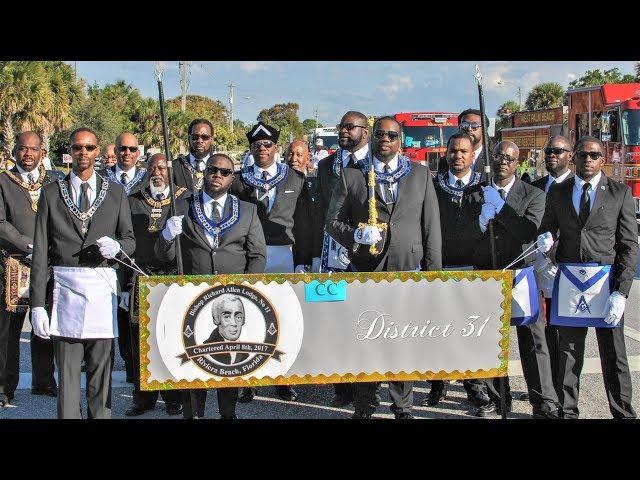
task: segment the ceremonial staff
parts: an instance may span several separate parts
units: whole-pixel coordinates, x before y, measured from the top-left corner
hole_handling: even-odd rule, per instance
[[[485,158],[484,179],[489,186],[492,178],[491,161],[492,161],[488,143],[488,126],[485,121],[486,117],[482,83],[482,75],[478,66],[476,63],[474,76],[477,82],[482,132],[482,147],[485,154]],[[495,246],[495,241],[493,219],[488,221],[488,230],[490,245],[491,263],[493,271],[497,269],[497,262]],[[505,382],[504,377],[500,377],[500,399],[502,418],[506,420],[506,401],[505,397],[506,393]]]
[[[369,215],[368,222],[360,222],[357,228],[363,228],[369,226],[380,228],[381,240],[375,244],[370,245],[370,253],[373,255],[378,255],[383,251],[387,233],[387,224],[382,222],[378,222],[378,218],[375,194],[376,180],[373,161],[371,161],[368,176],[368,211]]]

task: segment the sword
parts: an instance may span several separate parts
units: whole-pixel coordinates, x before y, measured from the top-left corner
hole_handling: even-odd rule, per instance
[[[370,245],[369,251],[373,255],[379,255],[383,250],[387,235],[388,225],[383,222],[378,222],[378,213],[377,211],[375,193],[376,181],[373,161],[371,161],[368,176],[368,213],[369,215],[368,222],[360,222],[358,225],[359,228],[363,228],[369,226],[377,227],[380,231],[382,239],[375,244]]]

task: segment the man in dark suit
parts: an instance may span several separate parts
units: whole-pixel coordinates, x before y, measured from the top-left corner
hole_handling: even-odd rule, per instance
[[[437,174],[434,183],[439,205],[442,240],[442,257],[443,268],[451,270],[470,269],[473,265],[473,255],[475,243],[481,238],[481,232],[474,226],[477,222],[481,206],[479,202],[473,202],[471,197],[463,194],[480,182],[481,174],[471,170],[473,159],[473,145],[471,137],[463,132],[458,132],[448,139],[446,158],[450,169],[446,172]],[[486,404],[489,400],[485,391],[485,382],[480,379],[470,379],[462,381],[469,401],[478,406]],[[446,382],[439,380],[431,381],[431,389],[426,399],[422,401],[422,406],[435,406],[446,397]]]
[[[574,176],[569,167],[572,156],[572,148],[571,143],[565,136],[557,135],[550,138],[544,150],[545,156],[545,166],[548,174],[536,180],[532,184],[546,193],[547,195],[551,186],[558,184]],[[546,322],[545,331],[545,336],[549,352],[553,380],[556,393],[560,396],[560,391],[557,384],[558,346],[558,338],[557,327],[550,324],[551,296],[556,269],[553,269],[550,275],[544,274],[549,265],[544,256],[538,256],[534,265],[536,269],[536,280],[544,298],[544,313]],[[555,262],[555,249],[553,249],[547,257]]]
[[[132,223],[136,240],[135,262],[143,271],[153,275],[176,275],[176,262],[159,262],[154,253],[154,247],[161,230],[163,229],[170,210],[169,177],[167,161],[164,154],[159,153],[152,156],[148,163],[149,182],[146,187],[134,193],[128,197],[131,210]],[[125,416],[137,416],[154,408],[159,395],[158,391],[140,391],[139,338],[139,325],[134,315],[129,315],[132,321],[127,323],[130,329],[133,364],[133,373],[134,387],[132,397],[133,402],[131,407],[125,411]],[[176,415],[182,412],[181,391],[164,390],[159,393],[165,403],[165,410],[168,415]],[[122,293],[123,299],[122,305],[128,314],[134,307],[131,300],[136,300],[127,292]],[[190,194],[184,187],[180,187],[174,192],[177,199]],[[127,287],[127,291],[132,288],[133,278]]]
[[[13,153],[17,165],[9,171],[5,171],[0,174],[0,247],[8,255],[18,255],[21,262],[28,263],[32,255],[37,202],[43,186],[57,179],[41,162],[41,140],[37,132],[27,131],[19,134]],[[19,382],[20,336],[25,316],[24,312],[6,312],[5,295],[0,295],[0,407],[10,403]],[[39,338],[31,332],[30,344],[32,368],[32,394],[57,396],[57,388],[54,376],[54,358],[52,341]],[[6,286],[5,278],[2,274],[0,290]]]
[[[548,251],[553,245],[555,237],[559,240],[555,256],[558,262],[577,263],[596,263],[602,265],[612,265],[612,291],[605,308],[605,321],[615,327],[622,319],[628,295],[632,285],[638,252],[637,227],[633,197],[629,186],[608,179],[601,170],[605,162],[603,144],[599,139],[589,136],[578,139],[573,151],[573,160],[576,166],[575,176],[550,189],[547,198],[545,214],[539,230],[538,246]],[[632,387],[623,329],[621,325],[617,328],[595,328],[601,361],[605,387],[611,413],[614,418],[637,418],[632,405]],[[561,387],[559,398],[564,418],[578,418],[579,380],[583,364],[587,327],[557,326],[559,359],[556,385]]]
[[[69,150],[72,156],[73,170],[65,179],[44,186],[38,203],[30,284],[31,321],[35,334],[43,338],[53,337],[54,350],[59,371],[58,418],[81,418],[80,403],[80,374],[82,361],[86,362],[88,418],[111,418],[111,378],[113,351],[113,337],[117,336],[117,320],[115,312],[118,295],[115,270],[118,264],[114,259],[121,251],[128,255],[133,254],[135,246],[129,203],[122,187],[99,177],[93,169],[99,150],[96,134],[89,128],[80,128],[71,133]],[[47,297],[57,299],[51,304],[51,323],[45,307]],[[51,280],[49,267],[53,267],[53,288],[55,295],[47,287]]]
[[[132,133],[120,133],[116,139],[114,151],[116,156],[116,164],[104,170],[107,179],[122,186],[127,196],[130,196],[144,188],[148,181],[146,169],[136,167],[137,162],[140,155],[138,140]],[[129,314],[125,309],[118,307],[118,344],[120,355],[124,362],[126,373],[126,382],[135,384],[134,361],[132,357],[132,347],[130,335]],[[119,269],[118,276],[121,291],[125,291],[132,277],[132,269]]]
[[[190,191],[194,191],[202,188],[206,163],[212,152],[212,145],[214,132],[214,128],[210,121],[202,118],[192,120],[188,127],[188,134],[189,154],[186,156],[181,155],[173,160],[172,167],[175,185],[185,187]]]
[[[478,186],[468,193],[478,202],[483,203],[478,221],[472,224],[484,234],[476,244],[473,263],[475,269],[492,270],[492,263],[488,222],[494,219],[494,231],[496,262],[496,268],[501,269],[506,267],[523,252],[523,248],[534,241],[544,212],[545,198],[543,192],[529,184],[521,181],[515,174],[518,167],[519,148],[513,142],[503,141],[494,148],[493,177],[489,185]],[[557,418],[557,397],[553,385],[549,355],[544,334],[544,322],[539,318],[535,323],[516,327],[523,371],[528,390],[534,418]],[[486,380],[490,402],[477,408],[473,414],[482,417],[499,410],[500,395],[499,378]],[[506,378],[506,410],[511,411],[511,397],[508,378]],[[525,264],[521,261],[509,268],[521,268]]]
[[[168,219],[164,228],[156,243],[155,251],[159,261],[168,262],[175,260],[175,238],[180,235],[183,269],[185,275],[211,275],[239,273],[263,273],[266,261],[266,245],[256,206],[240,200],[232,194],[227,193],[234,179],[233,169],[234,165],[230,157],[222,154],[213,154],[208,158],[205,171],[203,190],[194,192],[192,197],[176,200],[176,216]],[[183,414],[185,418],[204,417],[206,390],[194,390],[183,395]],[[222,418],[236,418],[235,408],[238,396],[238,388],[217,389],[219,411]],[[226,225],[219,234],[212,233],[216,225]]]
[[[306,237],[296,238],[294,234],[312,229],[308,212],[301,211],[305,205],[298,200],[303,192],[305,180],[304,174],[290,167],[285,163],[276,163],[275,156],[279,134],[278,130],[259,121],[246,133],[255,163],[242,169],[235,179],[230,191],[242,200],[255,204],[263,229],[267,248],[266,273],[290,273],[294,271],[293,250],[303,251],[308,249],[302,244]],[[276,392],[281,399],[295,401],[298,393],[289,386],[276,386]],[[256,394],[256,388],[242,388],[239,401],[243,403],[250,402]]]
[[[329,234],[349,250],[352,267],[359,272],[425,270],[440,270],[442,266],[440,219],[437,196],[427,168],[398,155],[400,147],[400,124],[392,117],[385,116],[379,118],[373,126],[372,160],[358,165],[351,165],[343,170],[342,176],[333,193],[327,214],[326,227]],[[369,222],[368,173],[370,164],[374,167],[376,174],[375,196],[378,221],[388,224],[387,238],[379,255],[370,254],[370,244],[381,244],[381,230],[374,226],[358,227],[359,222]],[[391,409],[397,419],[412,418],[413,382],[398,382],[390,381],[388,386],[393,403]],[[354,384],[355,409],[354,418],[370,418],[375,410],[374,399],[376,382]]]

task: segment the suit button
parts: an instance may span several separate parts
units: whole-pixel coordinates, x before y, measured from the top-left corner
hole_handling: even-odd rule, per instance
[[[499,239],[500,238],[499,235],[495,235],[495,239]]]
[[[388,224],[391,226],[392,226],[395,224],[392,222]]]
[[[216,254],[215,250],[213,253],[212,251],[212,255],[216,255]]]

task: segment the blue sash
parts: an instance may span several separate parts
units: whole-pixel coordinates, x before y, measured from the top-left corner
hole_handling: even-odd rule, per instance
[[[554,283],[551,304],[550,324],[555,325],[574,327],[616,328],[604,322],[606,314],[605,308],[613,286],[612,266],[593,263],[580,264],[576,263],[561,263]],[[624,323],[620,321],[619,326]]]
[[[512,290],[511,326],[522,326],[531,324],[536,322],[540,310],[540,306],[536,280],[535,279],[534,268],[532,266],[521,269],[517,269],[513,271],[514,275]]]

